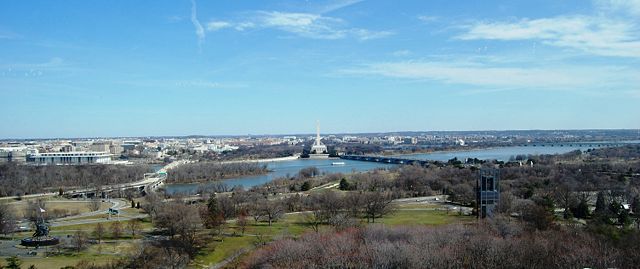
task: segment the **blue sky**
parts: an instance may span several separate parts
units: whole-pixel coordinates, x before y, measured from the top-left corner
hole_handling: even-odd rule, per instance
[[[382,1],[366,0],[286,1],[4,1],[0,2],[0,93],[2,104],[0,119],[0,138],[191,135],[312,133],[318,119],[324,132],[356,132],[515,129],[640,128],[640,0],[549,1]]]

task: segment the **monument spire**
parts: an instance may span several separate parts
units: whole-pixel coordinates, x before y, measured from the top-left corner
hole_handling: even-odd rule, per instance
[[[319,145],[321,144],[320,135],[320,124],[318,119],[317,124],[317,128],[316,143],[314,144]]]
[[[316,137],[315,142],[312,146],[311,149],[310,154],[312,158],[324,158],[328,157],[327,151],[328,153],[327,147],[323,144],[322,143],[320,135],[320,125],[319,121],[317,121],[316,130]]]

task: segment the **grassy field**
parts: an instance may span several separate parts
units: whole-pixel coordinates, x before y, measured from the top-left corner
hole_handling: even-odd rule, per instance
[[[448,213],[442,210],[437,210],[426,208],[424,209],[401,209],[391,215],[381,219],[377,222],[389,225],[443,225],[471,221],[475,220],[475,217],[465,216],[459,216],[457,212],[452,212]]]
[[[39,269],[48,268],[61,268],[67,266],[74,266],[81,260],[87,260],[97,265],[107,263],[114,258],[104,255],[90,255],[80,253],[82,254],[76,255],[61,256],[43,257],[20,257],[20,259],[23,263],[21,268],[27,268],[32,265]]]
[[[222,262],[226,259],[235,257],[243,253],[251,251],[263,243],[287,237],[298,237],[304,233],[313,232],[310,226],[305,223],[305,214],[299,213],[286,215],[271,226],[264,222],[254,222],[251,218],[243,236],[241,230],[235,222],[231,221],[224,227],[222,237],[211,230],[203,231],[202,234],[207,243],[199,252],[193,260],[190,267],[195,268],[205,268]],[[77,253],[69,251],[62,255],[55,255],[31,257],[21,257],[24,269],[33,264],[38,268],[58,268],[70,265],[75,265],[82,260],[87,260],[96,264],[103,264],[127,254],[141,242],[139,235],[134,241],[126,229],[126,221],[123,221],[123,237],[119,240],[114,240],[110,236],[110,223],[103,223],[107,229],[105,241],[99,245],[93,244],[87,249]],[[399,204],[395,213],[376,220],[376,223],[393,226],[400,225],[445,225],[455,223],[466,223],[475,221],[473,217],[459,215],[456,211],[447,212],[440,209],[440,205],[426,204]],[[53,227],[51,233],[56,236],[64,237],[78,230],[86,231],[89,235],[95,229],[96,223]],[[154,231],[152,224],[147,220],[141,223],[141,229],[146,232]],[[124,209],[121,215],[136,215],[142,212],[137,209]],[[78,220],[105,219],[105,214],[96,216],[76,218]],[[321,230],[330,230],[330,226],[322,226]],[[361,225],[367,225],[366,220],[361,220]],[[17,236],[29,236],[25,233]],[[5,257],[1,257],[3,262]]]
[[[46,209],[48,212],[59,211],[64,211],[72,215],[85,213],[90,212],[89,205],[90,201],[79,201],[56,198],[50,198],[45,200]],[[23,200],[24,201],[17,201],[9,203],[18,217],[24,217],[28,202]],[[111,205],[110,203],[102,202],[100,206],[100,210],[107,210]]]
[[[271,226],[264,222],[256,223],[252,222],[247,228],[245,232],[245,236],[235,237],[225,237],[220,240],[211,243],[201,250],[194,260],[191,265],[194,268],[205,268],[213,264],[219,263],[232,256],[242,249],[253,249],[258,240],[257,235],[262,235],[262,240],[269,241],[275,239],[289,236],[296,237],[308,232],[312,232],[311,227],[304,223],[304,214],[289,214]],[[380,223],[393,226],[400,225],[443,225],[455,223],[461,223],[472,222],[475,218],[467,216],[459,216],[456,211],[448,213],[445,211],[437,210],[431,205],[407,205],[405,206],[399,206],[397,211],[393,214],[376,221],[376,223]],[[239,227],[232,223],[225,229],[225,233],[234,234],[232,233],[240,234]],[[329,229],[329,227],[322,227],[322,229]],[[367,225],[365,220],[362,225]]]

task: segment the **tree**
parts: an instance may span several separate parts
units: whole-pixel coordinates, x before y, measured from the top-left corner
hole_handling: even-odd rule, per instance
[[[114,222],[113,222],[110,227],[112,236],[112,238],[117,240],[118,239],[121,237],[122,233],[122,224],[118,221]]]
[[[363,194],[364,213],[367,219],[367,222],[371,222],[375,223],[375,219],[382,217],[394,211],[394,207],[391,204],[393,200],[388,193],[383,193],[379,191],[374,191],[372,192],[368,192]]]
[[[101,223],[97,223],[94,229],[93,234],[97,240],[98,242],[98,244],[100,244],[102,239],[103,238],[106,231],[106,230],[103,224]]]
[[[301,191],[307,191],[311,189],[311,183],[309,181],[305,181],[300,188]]]
[[[579,197],[578,202],[575,206],[571,208],[571,211],[574,217],[582,219],[586,219],[589,215],[590,214],[589,210],[589,206],[587,202],[587,197]]]
[[[127,224],[127,228],[130,232],[133,240],[135,237],[136,233],[140,230],[141,226],[140,221],[139,219],[131,219]]]
[[[266,200],[259,209],[262,211],[262,215],[267,218],[269,226],[272,226],[272,222],[278,220],[282,215],[284,211],[280,201],[274,200],[272,201]]]
[[[15,229],[15,219],[16,221],[15,215],[9,205],[5,203],[1,203],[3,204],[0,204],[0,233],[6,235],[13,232]]]
[[[86,246],[87,242],[87,236],[86,232],[80,230],[75,232],[72,238],[72,242],[73,246],[77,252],[80,252]]]
[[[28,201],[27,204],[26,215],[28,219],[32,222],[36,222],[41,218],[45,220],[48,220],[49,216],[46,211],[46,204],[44,200],[42,199],[38,199],[34,201]]]
[[[142,207],[146,213],[147,212],[150,215],[152,220],[155,218],[162,204],[162,200],[159,196],[152,192],[149,192],[145,197],[145,203]]]
[[[215,195],[212,195],[209,199],[207,203],[207,213],[212,217],[216,217],[221,214],[223,214],[223,211],[218,199]]]
[[[97,197],[92,198],[87,205],[87,208],[91,211],[98,211],[100,208],[101,204],[101,200],[96,196]]]
[[[5,259],[7,263],[7,265],[3,268],[10,269],[20,269],[22,264],[22,261],[19,260],[17,256],[12,256]]]
[[[319,232],[319,228],[323,221],[324,220],[320,210],[312,210],[314,211],[304,213],[304,219],[307,225],[313,229],[316,233]]]
[[[539,230],[546,230],[550,228],[553,224],[553,216],[547,207],[539,204],[532,205],[523,212],[523,219],[531,224],[535,228]]]
[[[248,213],[247,214],[246,210],[242,209],[239,214],[237,220],[237,225],[240,227],[242,235],[244,235],[246,228],[247,224],[248,226],[248,221],[247,217]]]
[[[604,194],[604,192],[600,191],[599,193],[598,191],[596,202],[595,209],[594,213],[598,214],[602,214],[606,212],[607,206]]]
[[[639,215],[640,215],[640,197],[638,196],[634,196],[630,205],[631,208],[634,214]]]
[[[563,216],[564,219],[568,219],[572,217],[572,213],[571,208],[575,206],[576,201],[572,186],[567,184],[563,184],[555,189],[554,194],[555,199],[556,203],[564,209]]]
[[[174,201],[172,202],[163,204],[159,210],[154,221],[157,227],[162,229],[170,236],[172,240],[176,240],[181,243],[182,247],[191,253],[194,249],[197,230],[202,226],[202,221],[197,207]]]
[[[349,182],[348,182],[346,178],[342,178],[340,181],[339,185],[339,189],[344,191],[351,190],[351,187]]]

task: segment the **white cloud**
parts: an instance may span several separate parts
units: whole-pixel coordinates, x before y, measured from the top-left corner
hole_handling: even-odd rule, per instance
[[[640,83],[640,72],[629,68],[613,67],[592,67],[570,66],[546,67],[522,67],[487,65],[483,63],[458,61],[444,62],[409,62],[394,62],[374,63],[354,68],[341,70],[340,73],[350,75],[380,76],[393,78],[434,81],[449,84],[457,84],[474,86],[484,88],[519,89],[575,90],[588,89],[624,89]]]
[[[220,30],[226,28],[232,27],[232,24],[228,22],[222,21],[212,21],[206,24],[208,32],[209,31],[215,31]]]
[[[297,34],[306,37],[320,39],[337,39],[345,37],[345,31],[338,28],[338,26],[344,22],[342,20],[330,17],[325,17],[320,15],[305,13],[291,13],[272,11],[270,12],[259,12],[259,23],[262,27],[269,28],[275,28],[280,30]]]
[[[395,51],[391,54],[394,56],[400,57],[407,56],[411,55],[411,51],[407,50],[396,50],[398,51]]]
[[[595,3],[597,8],[603,11],[608,12],[614,12],[627,13],[633,15],[640,15],[640,0],[596,0]]]
[[[168,22],[173,23],[179,22],[183,20],[183,17],[176,15],[172,15],[174,16],[169,16],[167,19]]]
[[[384,38],[393,35],[394,33],[390,31],[371,31],[364,29],[352,29],[350,32],[354,34],[357,38],[364,41],[364,40],[368,40]]]
[[[592,54],[606,56],[640,57],[640,29],[636,23],[628,20],[589,16],[559,16],[559,17],[536,19],[524,19],[513,22],[480,22],[462,27],[467,31],[456,38],[464,40],[475,40],[479,39],[494,40],[526,40],[530,39],[541,40],[544,44],[561,47],[576,49]]]
[[[350,6],[361,2],[365,0],[333,0],[328,3],[320,8],[319,9],[317,13],[321,14],[328,13],[341,9],[345,8]]]
[[[422,21],[426,23],[429,23],[437,21],[440,18],[436,16],[432,16],[422,15],[423,16],[418,16],[418,18],[421,22]]]
[[[356,38],[360,40],[367,40],[383,38],[394,34],[389,31],[376,31],[358,28],[350,28],[345,26],[346,22],[341,19],[317,14],[307,13],[298,13],[271,11],[258,11],[251,14],[250,19],[234,22],[223,22],[213,21],[208,24],[207,30],[214,31],[224,28],[233,28],[239,31],[256,28],[265,29],[275,29],[297,35],[303,37],[315,39],[340,39],[350,37]]]
[[[197,8],[195,0],[191,0],[192,5],[191,12],[191,21],[195,28],[195,32],[197,37],[198,37],[198,44],[200,51],[202,48],[202,44],[204,43],[206,35],[203,27],[197,18]]]

